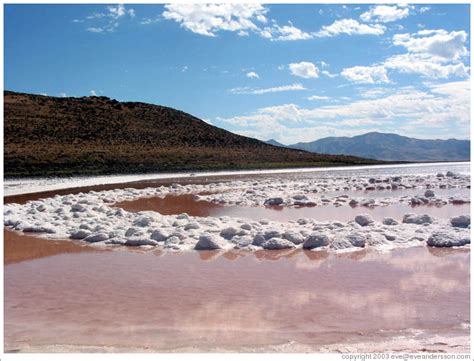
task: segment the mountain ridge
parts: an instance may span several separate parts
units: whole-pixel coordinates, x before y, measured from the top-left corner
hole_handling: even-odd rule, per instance
[[[465,161],[470,160],[470,140],[461,140],[452,138],[444,140],[442,139],[421,139],[404,136],[393,133],[371,132],[351,137],[327,137],[311,142],[302,142],[290,145],[287,147],[319,153],[359,156],[388,161]]]
[[[258,140],[238,135],[211,125],[192,115],[169,107],[139,102],[122,102],[102,96],[78,97],[53,97],[6,91],[4,95],[4,174],[8,177],[17,176],[74,175],[150,173],[154,172],[297,167],[308,167],[365,164],[377,164],[382,162],[354,157],[314,154],[309,152],[272,146]]]

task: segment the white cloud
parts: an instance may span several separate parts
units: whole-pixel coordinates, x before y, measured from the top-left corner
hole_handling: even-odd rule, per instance
[[[213,37],[220,31],[230,31],[235,32],[251,30],[259,30],[253,21],[256,20],[261,21],[268,9],[259,4],[233,4],[229,3],[221,4],[191,4],[175,3],[166,5],[165,10],[162,15],[165,19],[177,21],[184,28],[201,35]]]
[[[405,7],[382,5],[377,5],[370,8],[370,10],[360,15],[361,20],[368,22],[380,22],[384,23],[391,22],[402,19],[409,16],[409,8]]]
[[[140,22],[141,25],[148,25],[156,23],[160,21],[161,20],[160,17],[156,17],[154,18],[143,18]]]
[[[400,73],[413,74],[418,74],[426,77],[435,78],[447,78],[451,76],[464,77],[468,76],[469,72],[469,68],[462,63],[450,64],[445,64],[440,62],[436,62],[432,56],[424,54],[412,54],[408,53],[406,54],[401,54],[390,57],[384,61],[384,67],[388,69],[393,69],[399,71]]]
[[[462,81],[430,85],[424,90],[417,89],[410,87],[399,89],[395,92],[374,98],[364,99],[338,105],[323,105],[313,108],[303,108],[293,104],[285,104],[276,106],[261,108],[250,114],[228,118],[216,118],[217,121],[225,124],[234,131],[244,132],[248,135],[262,139],[278,138],[288,145],[300,141],[309,141],[329,135],[349,135],[374,130],[374,124],[381,131],[404,133],[410,136],[425,137],[437,137],[441,132],[447,137],[459,137],[463,138],[465,134],[469,134],[470,120],[470,93],[469,80]]]
[[[329,71],[324,70],[320,72],[322,73],[320,74],[322,74],[330,78],[334,78],[338,76],[338,74],[334,74],[329,72]]]
[[[90,96],[97,96],[97,94],[95,90],[91,90],[90,92]]]
[[[185,72],[189,69],[187,65],[186,65],[182,67],[181,70],[183,72]]]
[[[325,96],[312,95],[314,96],[307,97],[307,99],[312,101],[323,100],[328,100],[332,98]]]
[[[251,78],[253,78],[258,79],[259,77],[259,75],[255,72],[251,71],[251,72],[246,73],[246,77]]]
[[[261,88],[255,89],[257,88],[242,87],[230,89],[229,91],[234,94],[249,94],[258,95],[270,93],[290,91],[296,91],[303,90],[307,89],[300,84],[291,84],[293,85],[289,85],[267,88]]]
[[[344,69],[341,75],[353,82],[366,83],[383,83],[389,82],[387,70],[393,70],[405,74],[417,74],[425,77],[437,79],[442,78],[448,78],[453,76],[462,78],[469,76],[469,67],[464,64],[463,61],[469,53],[465,46],[467,41],[467,33],[464,31],[453,31],[449,32],[443,29],[437,29],[431,30],[427,29],[413,33],[397,34],[393,36],[393,44],[405,48],[407,52],[390,56],[382,62],[371,66],[357,66],[352,68]]]
[[[369,89],[366,89],[361,92],[360,95],[361,96],[365,98],[377,98],[390,92],[389,89],[383,88],[373,88]]]
[[[359,83],[366,83],[370,84],[383,83],[389,83],[390,81],[387,74],[387,70],[382,66],[354,66],[356,67],[346,68],[340,74],[347,79],[352,82]]]
[[[165,5],[165,10],[162,15],[165,19],[177,21],[184,28],[198,34],[211,37],[215,37],[219,31],[227,31],[236,32],[240,36],[249,36],[251,32],[258,34],[262,37],[274,41],[291,41],[312,39],[313,35],[304,31],[294,26],[290,21],[287,25],[279,26],[276,21],[272,20],[270,26],[261,27],[256,23],[267,24],[269,21],[265,15],[269,10],[260,4],[229,3],[221,4],[183,4],[177,3]]]
[[[466,48],[467,34],[465,31],[453,31],[449,32],[443,29],[427,30],[429,29],[410,34],[406,33],[393,35],[393,45],[404,47],[408,53],[402,54],[394,55],[385,60],[384,65],[386,68],[396,70],[402,73],[415,74],[419,74],[426,77],[437,78],[447,78],[452,76],[465,77],[469,75],[469,68],[461,61],[469,54]]]
[[[372,25],[359,23],[357,20],[351,19],[340,19],[342,20],[337,20],[332,24],[327,26],[323,26],[320,31],[314,34],[317,37],[329,37],[336,36],[340,34],[355,35],[380,35],[384,34],[386,28],[380,24],[376,24]]]
[[[291,23],[288,25],[280,26],[276,24],[271,27],[267,27],[262,30],[261,35],[262,37],[270,39],[273,41],[288,41],[305,40],[310,39],[314,36],[312,34],[305,32],[297,28]]]
[[[78,23],[82,23],[86,22],[90,24],[90,25],[86,27],[86,31],[96,33],[106,33],[113,32],[119,27],[120,21],[128,16],[130,19],[135,18],[136,14],[134,9],[128,9],[122,4],[114,6],[106,6],[106,12],[100,13],[95,13],[91,15],[87,16],[82,20],[76,19],[72,22]]]
[[[417,10],[421,13],[423,13],[429,11],[431,8],[428,6],[424,6],[422,7]]]
[[[397,46],[402,46],[412,53],[417,53],[428,54],[441,60],[451,61],[455,61],[468,54],[468,52],[465,46],[467,39],[467,33],[464,31],[453,31],[449,32],[442,29],[436,30],[423,30],[410,34],[396,34],[393,38],[393,44]]]
[[[67,97],[67,94],[63,92],[60,92],[59,95],[59,97]]]
[[[304,78],[317,78],[319,75],[319,70],[316,65],[310,62],[301,62],[299,63],[293,63],[289,64],[289,68],[292,75]]]

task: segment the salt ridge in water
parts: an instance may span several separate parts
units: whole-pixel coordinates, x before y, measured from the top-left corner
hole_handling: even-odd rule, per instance
[[[191,217],[186,214],[165,216],[155,212],[128,212],[112,205],[117,202],[152,196],[165,196],[169,194],[212,193],[195,197],[226,205],[277,206],[298,207],[302,206],[349,205],[382,206],[395,203],[444,205],[470,202],[470,198],[458,196],[437,197],[435,189],[470,189],[470,175],[448,174],[426,175],[363,177],[304,177],[300,175],[293,179],[267,179],[184,185],[174,184],[169,187],[138,189],[129,188],[98,192],[79,193],[31,201],[22,205],[12,203],[4,205],[4,225],[18,231],[35,232],[44,237],[57,239],[72,238],[101,246],[114,245],[157,247],[170,250],[237,249],[251,250],[296,248],[315,249],[326,249],[339,252],[356,250],[365,247],[380,249],[415,246],[427,243],[431,246],[463,246],[470,243],[470,216],[456,217],[452,220],[434,218],[428,215],[407,214],[400,220],[388,218],[376,223],[369,215],[361,214],[352,221],[344,223],[338,221],[322,222],[312,219],[302,219],[286,222],[274,222],[263,219],[257,222],[242,218],[218,217]],[[420,195],[413,197],[388,197],[380,199],[352,198],[344,194],[330,198],[323,193],[340,191],[377,190],[383,189],[420,189]]]

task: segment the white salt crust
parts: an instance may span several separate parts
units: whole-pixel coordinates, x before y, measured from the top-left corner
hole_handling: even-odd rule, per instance
[[[409,204],[430,204],[438,206],[449,204],[470,203],[470,197],[455,195],[457,190],[470,188],[470,175],[448,174],[383,177],[306,177],[302,175],[291,178],[261,178],[248,181],[234,181],[205,184],[161,186],[157,188],[135,189],[131,188],[73,194],[31,201],[23,205],[12,203],[4,205],[4,225],[14,230],[35,233],[41,237],[56,239],[79,239],[98,246],[118,245],[152,247],[178,251],[216,249],[244,249],[248,250],[269,249],[302,248],[317,250],[322,249],[338,252],[353,251],[368,247],[383,250],[427,244],[431,246],[448,247],[467,246],[470,242],[470,215],[461,215],[453,220],[435,218],[428,215],[407,214],[401,219],[386,218],[383,222],[374,222],[370,215],[360,214],[352,221],[346,223],[337,221],[322,222],[312,219],[302,219],[286,222],[275,222],[262,219],[258,222],[243,218],[217,217],[192,217],[185,214],[165,216],[151,211],[134,213],[112,206],[117,202],[155,196],[164,197],[170,194],[196,194],[196,199],[227,205],[298,207],[325,205],[378,207],[396,203]],[[405,196],[377,198],[351,197],[343,192],[382,190],[388,189],[415,189],[420,191],[418,196]],[[436,196],[439,189],[452,189],[453,196]]]

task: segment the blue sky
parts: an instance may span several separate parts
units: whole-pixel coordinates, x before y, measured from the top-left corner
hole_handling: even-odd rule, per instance
[[[391,132],[421,138],[469,138],[470,116],[470,48],[469,5],[407,4],[366,5],[318,4],[295,5],[233,4],[189,5],[177,3],[168,5],[4,5],[4,83],[7,90],[59,96],[103,95],[123,101],[140,101],[169,106],[188,112],[212,124],[234,132],[264,140],[274,138],[286,144],[313,140],[328,136],[351,136],[371,131]]]

